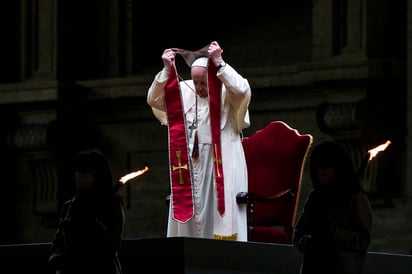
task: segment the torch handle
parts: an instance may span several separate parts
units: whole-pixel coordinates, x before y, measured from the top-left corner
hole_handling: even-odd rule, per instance
[[[117,193],[122,185],[124,185],[122,183],[118,181],[113,187],[113,193]]]
[[[357,177],[359,178],[361,177],[363,173],[366,168],[369,161],[369,153],[362,161],[357,171]]]

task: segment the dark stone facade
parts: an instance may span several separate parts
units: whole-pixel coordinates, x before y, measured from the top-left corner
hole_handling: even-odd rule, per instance
[[[155,4],[126,0],[85,1],[65,0],[21,0],[0,4],[4,39],[0,46],[3,61],[0,65],[1,159],[1,183],[3,188],[0,208],[5,221],[0,230],[0,244],[46,242],[52,239],[61,203],[73,194],[72,181],[68,174],[70,160],[76,151],[85,147],[99,147],[110,159],[117,178],[148,165],[150,171],[120,189],[126,204],[126,226],[125,235],[127,239],[165,236],[167,209],[164,198],[169,193],[167,147],[167,129],[157,122],[146,102],[146,92],[156,72],[161,69],[161,53],[166,46],[196,50],[216,39],[224,49],[223,58],[250,81],[253,93],[250,107],[252,126],[243,133],[247,136],[274,120],[282,120],[303,133],[312,134],[315,144],[327,139],[334,139],[344,144],[352,156],[355,165],[359,165],[369,149],[391,139],[392,145],[368,165],[362,176],[363,185],[370,195],[374,213],[374,230],[371,251],[409,253],[412,247],[411,222],[408,217],[411,213],[412,179],[408,131],[409,112],[407,72],[411,62],[407,62],[411,12],[407,12],[407,1],[341,0],[295,0],[272,5],[253,3],[246,7],[216,9],[205,7],[199,15],[199,9],[175,5],[165,11]],[[310,187],[309,175],[305,171],[300,198],[303,202]],[[177,60],[178,71],[184,78],[188,77],[188,69]]]

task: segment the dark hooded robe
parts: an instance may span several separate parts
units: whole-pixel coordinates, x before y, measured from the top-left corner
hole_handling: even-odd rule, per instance
[[[118,252],[120,248],[125,219],[123,204],[121,197],[113,191],[113,183],[111,171],[107,161],[104,156],[95,151],[88,151],[78,155],[75,161],[75,171],[78,172],[92,173],[95,184],[91,190],[85,191],[78,191],[74,197],[63,204],[57,229],[49,251],[49,256],[48,265],[51,273],[57,272],[63,274],[74,273],[78,274],[85,273],[116,274],[122,273]]]
[[[303,210],[295,226],[293,238],[293,245],[304,254],[301,266],[301,274],[317,273],[352,274],[359,274],[363,273],[364,264],[371,239],[372,215],[368,197],[361,188],[350,158],[343,148],[337,143],[328,141],[320,144],[313,149],[310,160],[310,172],[313,188],[306,199]],[[322,184],[318,175],[318,168],[333,168],[335,176],[333,180],[327,184]]]

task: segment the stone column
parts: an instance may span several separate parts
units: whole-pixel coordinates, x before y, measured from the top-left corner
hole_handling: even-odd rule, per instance
[[[57,9],[58,1],[50,0],[23,0],[21,10],[22,14],[21,19],[21,44],[24,45],[21,52],[22,60],[21,74],[23,79],[32,78],[37,78],[51,80],[56,78],[57,40]]]
[[[412,139],[411,133],[412,123],[412,82],[411,77],[407,77],[407,129],[408,133],[406,139],[407,153],[407,157],[405,166],[406,170],[407,194],[408,201],[410,201],[412,197],[412,145],[411,147]],[[412,0],[408,0],[407,9],[407,75],[410,76],[412,72]]]

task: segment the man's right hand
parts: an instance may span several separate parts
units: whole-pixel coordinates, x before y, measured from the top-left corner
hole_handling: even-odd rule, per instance
[[[162,55],[162,59],[164,66],[164,68],[168,71],[170,71],[170,69],[175,59],[175,57],[176,53],[171,49],[165,49]]]

